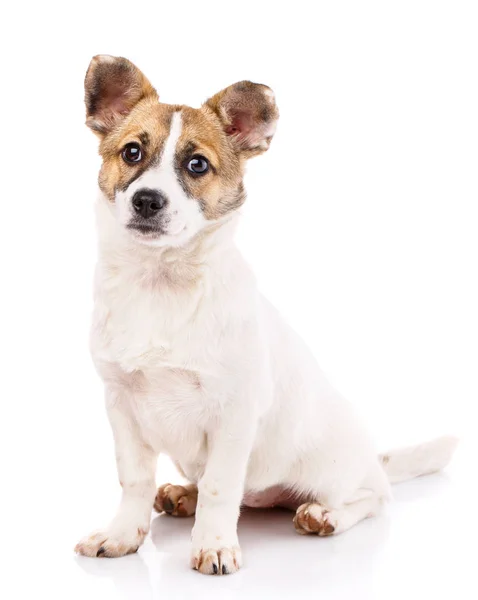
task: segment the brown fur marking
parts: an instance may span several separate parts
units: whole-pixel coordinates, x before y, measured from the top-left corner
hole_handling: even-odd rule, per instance
[[[317,503],[306,503],[298,508],[293,521],[297,532],[304,535],[307,534],[317,534],[322,537],[332,535],[336,528],[328,521],[328,511]],[[321,515],[320,519],[313,515],[310,511],[311,507],[317,507],[321,510]]]
[[[200,109],[159,103],[157,92],[139,69],[126,59],[104,56],[93,57],[85,79],[85,100],[87,111],[87,124],[101,138],[100,151],[103,161],[99,176],[99,187],[110,201],[114,203],[116,191],[125,189],[146,170],[160,162],[163,148],[169,134],[173,112],[181,111],[182,131],[177,144],[175,166],[179,182],[188,196],[199,203],[206,219],[215,220],[241,206],[246,197],[242,181],[244,172],[245,159],[265,151],[269,146],[278,115],[273,93],[267,86],[244,81],[232,85],[212,97]],[[212,167],[202,176],[191,175],[185,167],[194,154],[204,156]],[[138,163],[129,164],[122,159],[122,149],[131,141],[141,146],[142,158]]]
[[[188,517],[195,514],[198,494],[196,485],[190,484],[185,486],[165,484],[158,489],[154,504],[154,509],[159,513],[164,512],[170,515],[178,517]]]

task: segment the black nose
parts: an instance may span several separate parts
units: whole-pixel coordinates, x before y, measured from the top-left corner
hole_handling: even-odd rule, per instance
[[[160,192],[156,190],[146,189],[137,190],[133,196],[132,202],[135,212],[139,214],[146,219],[150,218],[157,214],[167,203],[167,198]]]

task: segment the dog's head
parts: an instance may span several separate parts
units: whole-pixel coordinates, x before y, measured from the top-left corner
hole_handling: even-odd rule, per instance
[[[161,246],[181,246],[210,222],[220,219],[243,204],[245,196],[242,180],[245,160],[267,150],[275,130],[278,114],[272,90],[266,86],[245,81],[234,84],[213,96],[200,109],[160,103],[157,93],[145,76],[127,59],[108,56],[95,56],[91,62],[85,78],[85,98],[87,113],[87,124],[100,138],[100,151],[103,161],[99,178],[100,188],[115,210],[118,222],[137,239],[147,244]]]

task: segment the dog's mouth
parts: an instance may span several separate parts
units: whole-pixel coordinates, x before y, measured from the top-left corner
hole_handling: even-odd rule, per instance
[[[156,236],[162,235],[167,233],[163,228],[157,225],[146,224],[140,223],[131,223],[127,225],[128,229],[143,235]]]
[[[132,222],[127,225],[127,229],[133,232],[137,236],[151,240],[156,239],[162,236],[176,236],[183,232],[186,227],[185,225],[180,225],[177,227],[172,229],[156,224],[142,223]]]

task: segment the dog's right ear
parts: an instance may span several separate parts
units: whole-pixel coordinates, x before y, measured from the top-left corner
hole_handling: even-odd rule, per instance
[[[87,117],[86,124],[96,133],[102,137],[116,127],[131,111],[139,101],[149,96],[158,99],[158,94],[148,80],[138,68],[125,58],[105,55],[97,55],[91,61],[85,79],[85,100]]]

